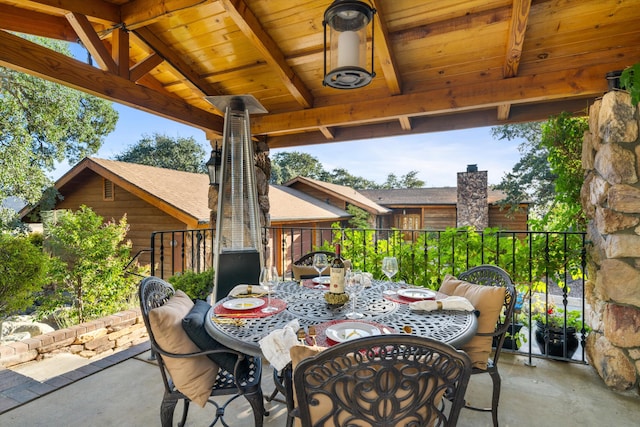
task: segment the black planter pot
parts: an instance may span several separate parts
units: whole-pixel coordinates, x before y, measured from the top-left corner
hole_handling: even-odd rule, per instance
[[[506,336],[502,346],[503,349],[518,350],[520,346],[519,344],[519,340],[517,339],[517,335],[520,331],[524,325],[520,323],[516,323],[514,324],[510,324],[507,332],[507,336]],[[493,347],[496,347],[497,341],[494,337]]]
[[[572,358],[578,347],[579,342],[576,333],[576,329],[572,327],[566,327],[566,335],[563,328],[549,328],[544,324],[537,322],[536,323],[535,339],[542,354],[546,354],[550,356]],[[548,346],[545,346],[545,335],[548,335]],[[566,355],[564,354],[565,338],[566,336]]]

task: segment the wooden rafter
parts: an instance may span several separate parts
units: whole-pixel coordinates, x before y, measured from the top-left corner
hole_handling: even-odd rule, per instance
[[[86,16],[73,12],[69,12],[66,17],[85,47],[90,53],[101,69],[118,75],[118,68],[109,51],[93,28]]]
[[[263,28],[256,17],[243,0],[220,0],[227,12],[247,38],[251,41],[264,57],[266,62],[271,65],[289,91],[302,107],[307,108],[313,106],[313,97],[311,93],[301,80],[288,65],[285,57],[278,46]]]
[[[165,95],[108,72],[96,68],[6,32],[0,30],[0,65],[31,74],[98,96],[193,126],[222,134],[223,118],[212,113],[196,108],[177,98]]]
[[[137,37],[175,69],[176,71],[187,79],[187,84],[201,92],[203,96],[220,95],[219,91],[204,78],[199,75],[195,69],[185,62],[182,57],[171,49],[151,31],[147,27],[136,29],[134,32]]]
[[[391,95],[399,95],[402,91],[402,83],[395,58],[391,46],[388,28],[384,19],[384,11],[382,7],[383,2],[374,0],[373,5],[377,12],[375,18],[375,46],[376,54],[381,65],[383,74]]]
[[[125,25],[127,29],[131,30],[147,26],[169,15],[189,9],[207,3],[211,3],[215,0],[166,0],[162,1],[154,0],[136,0],[136,1],[125,3],[121,6],[121,22]]]
[[[513,0],[512,14],[510,19],[507,40],[507,45],[505,59],[503,65],[503,78],[510,78],[517,75],[523,48],[526,30],[531,4],[531,0]],[[498,120],[507,120],[509,116],[510,104],[505,104],[498,107]]]
[[[411,120],[410,118],[406,116],[403,116],[399,118],[400,125],[402,130],[409,131],[412,129]]]

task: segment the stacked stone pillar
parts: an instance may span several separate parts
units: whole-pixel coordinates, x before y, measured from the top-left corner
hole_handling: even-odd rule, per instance
[[[470,226],[475,227],[478,231],[483,230],[488,227],[489,223],[488,196],[488,175],[487,171],[478,171],[476,165],[469,165],[466,172],[458,172],[457,177],[457,227],[461,227]]]
[[[585,294],[591,309],[586,319],[592,330],[587,339],[586,348],[589,361],[610,388],[617,390],[639,390],[640,364],[640,186],[638,179],[640,172],[640,141],[638,137],[638,110],[631,104],[629,94],[623,91],[610,91],[589,109],[589,131],[584,135],[582,162],[585,173],[585,180],[582,188],[581,201],[589,219],[588,232],[589,245],[588,260],[588,280],[585,286]]]

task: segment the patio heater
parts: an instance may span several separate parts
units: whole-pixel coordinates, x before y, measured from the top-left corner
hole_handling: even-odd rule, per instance
[[[211,96],[205,98],[225,114],[221,153],[220,175],[214,245],[214,267],[215,271],[212,301],[217,301],[225,296],[238,283],[254,284],[258,283],[260,270],[263,263],[263,255],[259,209],[256,184],[254,152],[250,129],[250,113],[267,113],[264,108],[252,95],[241,96]]]

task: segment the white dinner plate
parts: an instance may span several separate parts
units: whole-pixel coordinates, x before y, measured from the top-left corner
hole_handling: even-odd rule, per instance
[[[223,307],[232,310],[250,310],[261,306],[265,304],[265,300],[258,298],[241,298],[239,299],[232,299],[228,300],[223,303]]]
[[[354,339],[381,334],[381,332],[378,327],[362,322],[342,322],[328,327],[325,331],[326,337],[336,342],[343,342]]]
[[[425,289],[411,288],[404,288],[397,291],[400,296],[411,299],[418,300],[431,299],[435,299],[436,293],[430,290]]]
[[[320,277],[314,277],[312,280],[313,283],[318,284],[329,285],[330,283],[330,277],[328,276],[322,276]]]

